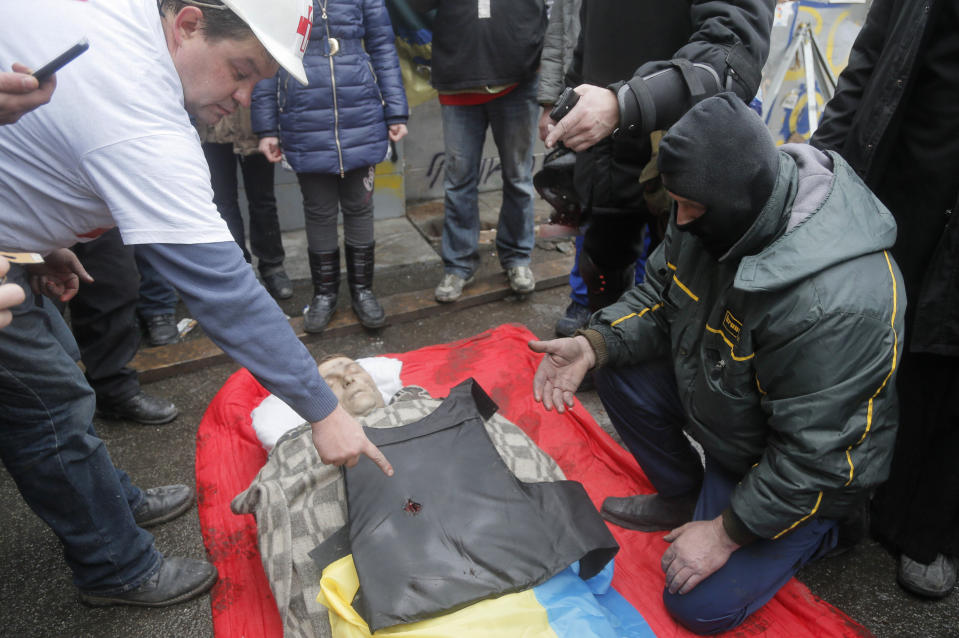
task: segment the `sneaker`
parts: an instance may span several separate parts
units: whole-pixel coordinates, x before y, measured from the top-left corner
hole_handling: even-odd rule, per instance
[[[920,563],[901,553],[898,567],[897,580],[902,587],[911,592],[928,598],[941,598],[949,594],[957,582],[957,571],[955,562],[943,554],[938,554],[934,560],[928,564]]]
[[[281,300],[290,299],[293,295],[293,286],[291,281],[284,269],[280,268],[267,274],[261,274],[263,285],[274,299]]]
[[[527,294],[533,292],[535,288],[535,278],[529,266],[523,265],[508,268],[506,272],[511,289],[518,294]]]
[[[179,341],[179,334],[176,322],[176,316],[171,313],[152,316],[146,319],[146,325],[149,345],[154,347],[176,343]]]
[[[591,315],[589,308],[575,301],[571,301],[565,311],[564,317],[558,320],[555,326],[555,332],[558,337],[571,337],[575,335],[576,331],[586,326]]]
[[[447,303],[455,301],[462,295],[463,288],[473,283],[475,279],[471,274],[467,279],[453,273],[446,273],[435,290],[435,298],[438,302]]]

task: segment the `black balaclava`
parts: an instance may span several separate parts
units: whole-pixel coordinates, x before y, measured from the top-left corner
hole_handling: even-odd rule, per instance
[[[669,129],[659,145],[658,165],[665,187],[673,193],[704,205],[707,211],[694,221],[678,226],[680,230],[692,233],[700,238],[708,251],[718,260],[741,238],[753,223],[772,193],[778,172],[779,154],[771,135],[759,116],[745,105],[734,93],[725,92],[704,100],[692,108]]]

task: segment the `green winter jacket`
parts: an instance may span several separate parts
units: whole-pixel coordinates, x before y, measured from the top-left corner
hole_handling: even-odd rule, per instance
[[[780,147],[780,167],[774,191],[752,227],[717,264],[692,234],[678,231],[674,215],[664,241],[648,259],[645,282],[593,316],[585,334],[597,354],[597,365],[625,366],[649,359],[671,356],[690,434],[725,468],[743,476],[724,515],[725,528],[739,543],[754,537],[777,538],[813,517],[840,518],[888,476],[898,418],[894,379],[902,345],[902,327],[905,299],[900,273],[888,252],[897,237],[894,219],[838,154],[793,144]]]

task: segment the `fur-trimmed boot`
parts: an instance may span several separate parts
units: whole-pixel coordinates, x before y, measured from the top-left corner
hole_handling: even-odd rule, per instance
[[[314,289],[314,296],[304,314],[304,330],[309,333],[319,333],[323,331],[331,320],[337,304],[340,279],[340,254],[338,248],[330,252],[320,252],[308,251],[310,271]]]
[[[380,328],[386,324],[385,312],[373,293],[372,288],[374,269],[374,254],[375,242],[361,246],[345,245],[348,282],[351,296],[352,307],[360,322],[365,328]]]

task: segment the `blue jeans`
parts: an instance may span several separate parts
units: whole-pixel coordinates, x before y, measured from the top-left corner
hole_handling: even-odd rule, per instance
[[[679,496],[695,490],[699,492],[693,520],[709,520],[717,517],[729,506],[731,495],[741,478],[722,467],[706,453],[705,471],[682,431],[685,419],[671,364],[667,361],[654,361],[627,368],[601,368],[595,373],[596,388],[613,424],[660,495]],[[663,597],[665,607],[678,622],[697,634],[714,634],[734,628],[767,602],[804,565],[833,548],[838,540],[837,520],[815,518],[777,540],[760,539],[735,551],[725,565],[686,594],[671,594],[664,588]]]
[[[106,595],[137,588],[160,567],[161,555],[153,546],[153,536],[135,524],[132,512],[144,498],[142,492],[113,464],[102,440],[97,437],[92,424],[96,397],[76,363],[80,352],[63,318],[49,301],[36,299],[28,285],[25,270],[13,264],[8,280],[25,288],[26,301],[13,309],[13,323],[0,331],[0,457],[32,510],[52,528],[64,547],[64,555],[78,589]]]
[[[537,79],[532,79],[519,85],[506,95],[481,105],[461,106],[442,105],[442,114],[445,151],[444,187],[445,191],[445,212],[441,252],[446,272],[468,278],[479,265],[478,243],[480,227],[478,192],[483,148],[487,126],[491,129],[498,150],[503,186],[502,203],[497,226],[496,243],[500,264],[504,269],[529,264],[534,242],[534,190],[532,185],[533,149],[537,127],[538,107],[535,98]]]

